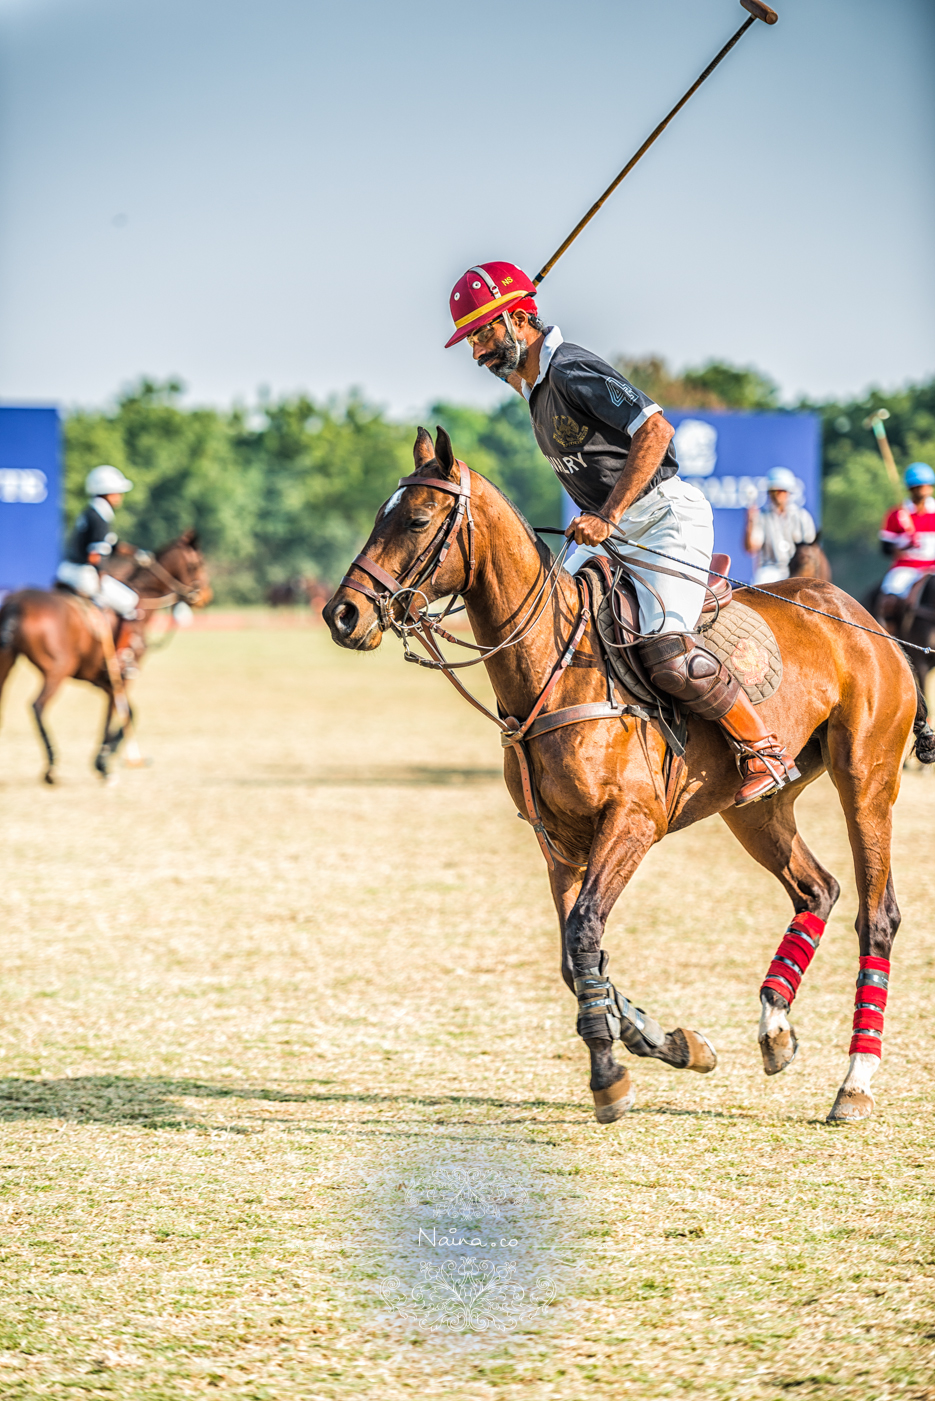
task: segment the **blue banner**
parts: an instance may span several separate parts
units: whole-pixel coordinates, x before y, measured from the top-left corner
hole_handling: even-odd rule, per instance
[[[766,502],[766,475],[772,467],[787,467],[796,478],[795,502],[805,506],[819,526],[821,518],[820,416],[809,413],[743,413],[700,410],[665,410],[665,417],[676,430],[674,444],[682,478],[698,486],[711,504],[714,518],[715,550],[731,555],[731,576],[752,583],[754,561],[743,548],[747,509],[753,503],[762,508]],[[567,495],[564,502],[566,524],[579,512]]]
[[[747,508],[754,504],[762,508],[766,502],[765,476],[773,467],[787,467],[796,478],[795,502],[806,507],[819,527],[821,518],[820,416],[808,413],[737,413],[696,410],[670,410],[664,414],[676,430],[674,444],[682,478],[699,486],[714,509],[715,550],[732,555],[732,576],[752,583],[755,562],[743,547]]]
[[[0,594],[26,586],[50,587],[61,555],[62,533],[61,470],[61,435],[57,409],[0,407]]]

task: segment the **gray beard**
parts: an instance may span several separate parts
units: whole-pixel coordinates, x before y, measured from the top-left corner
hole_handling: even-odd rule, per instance
[[[502,346],[486,355],[481,357],[480,363],[493,374],[505,381],[514,373],[522,368],[528,356],[528,347],[525,343],[515,339],[506,339]]]

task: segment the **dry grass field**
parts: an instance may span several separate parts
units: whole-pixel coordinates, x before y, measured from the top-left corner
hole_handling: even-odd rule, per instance
[[[842,817],[826,780],[800,802],[806,835],[843,884],[843,896],[796,1007],[802,1051],[789,1073],[766,1081],[756,1045],[757,987],[789,916],[783,895],[715,820],[654,850],[612,918],[607,941],[617,984],[666,1024],[704,1029],[722,1057],[708,1078],[633,1061],[637,1108],[610,1129],[594,1123],[573,1000],[559,979],[555,922],[538,847],[501,786],[497,735],[438,678],[402,664],[395,645],[370,658],[345,655],[313,630],[187,633],[150,660],[137,688],[141,741],[153,764],[102,790],[89,769],[101,699],[73,685],[50,711],[64,782],[46,791],[26,705],[36,681],[22,662],[6,695],[0,741],[3,920],[0,1013],[0,1395],[4,1398],[404,1398],[838,1398],[856,1401],[935,1398],[935,1128],[933,1066],[935,780],[910,771],[897,812],[896,879],[904,920],[896,950],[877,1118],[847,1130],[823,1124],[845,1065],[856,969],[855,900]]]

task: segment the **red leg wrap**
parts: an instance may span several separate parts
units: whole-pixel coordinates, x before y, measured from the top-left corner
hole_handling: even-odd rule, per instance
[[[771,988],[791,1004],[798,990],[802,979],[818,947],[826,922],[809,913],[801,913],[793,919],[771,963],[761,989]]]
[[[889,960],[872,956],[859,958],[860,971],[858,976],[852,1037],[848,1054],[867,1053],[880,1057],[882,1053],[882,1040],[890,964]]]

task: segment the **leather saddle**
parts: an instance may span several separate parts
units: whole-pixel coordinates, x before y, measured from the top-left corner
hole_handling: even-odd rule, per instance
[[[671,696],[658,691],[652,686],[634,645],[640,634],[638,600],[631,576],[605,556],[599,555],[588,560],[579,573],[586,582],[591,595],[592,613],[606,662],[611,673],[623,688],[646,708],[647,716],[660,721],[670,747],[677,754],[683,753],[686,734],[685,719]],[[713,614],[716,610],[726,608],[733,596],[728,580],[717,577],[730,571],[730,556],[716,553],[710,562],[714,574],[709,575],[702,617]]]
[[[594,569],[600,578],[602,594],[611,597],[614,635],[611,640],[619,646],[634,642],[639,634],[639,615],[637,595],[630,575],[624,570],[615,568],[606,556],[598,555],[587,562],[586,569]],[[728,554],[717,553],[712,556],[711,564],[712,572],[708,577],[702,617],[727,608],[732,600],[732,587],[726,578],[718,577],[729,573],[731,558]],[[628,661],[638,664],[638,674],[643,670],[634,654],[635,649],[631,649]]]

